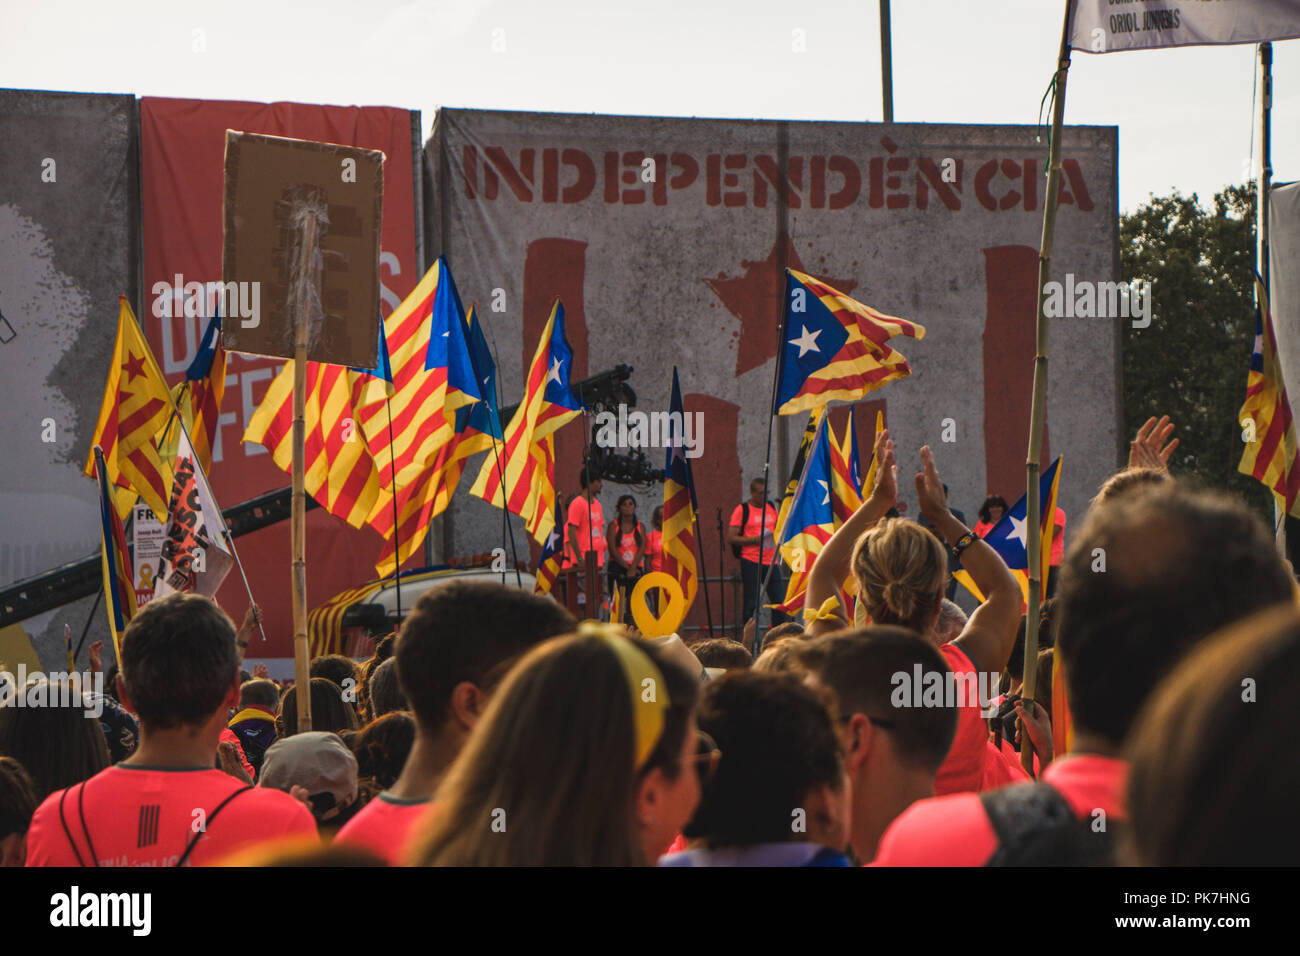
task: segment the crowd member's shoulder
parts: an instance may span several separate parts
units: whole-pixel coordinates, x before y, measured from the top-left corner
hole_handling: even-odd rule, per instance
[[[978,794],[972,791],[921,800],[911,806],[892,823],[881,838],[872,866],[983,866],[997,850],[997,837]]]

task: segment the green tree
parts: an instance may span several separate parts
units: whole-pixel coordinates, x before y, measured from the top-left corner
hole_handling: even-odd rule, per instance
[[[1212,211],[1201,207],[1196,194],[1153,197],[1133,214],[1120,217],[1121,275],[1152,282],[1151,325],[1137,330],[1126,322],[1123,329],[1123,377],[1125,429],[1130,436],[1149,416],[1170,415],[1181,442],[1170,465],[1176,475],[1194,474],[1209,485],[1240,495],[1272,521],[1271,497],[1261,483],[1237,472],[1243,446],[1237,415],[1244,400],[1254,335],[1255,185],[1251,184],[1215,194]]]

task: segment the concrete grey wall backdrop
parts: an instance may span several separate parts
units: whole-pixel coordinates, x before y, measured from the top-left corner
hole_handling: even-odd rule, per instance
[[[696,120],[443,109],[426,146],[426,238],[431,257],[446,254],[466,304],[476,301],[494,347],[506,405],[521,398],[524,366],[555,294],[565,299],[577,377],[628,362],[642,409],[667,409],[671,365],[678,364],[687,407],[705,410],[703,457],[696,462],[709,573],[716,573],[716,508],[728,515],[744,494],[743,482],[761,469],[780,315],[782,264],[816,275],[878,310],[926,325],[925,341],[893,340],[914,372],[867,397],[886,401],[888,424],[899,445],[900,491],[915,514],[911,475],[919,466],[918,447],[931,443],[954,502],[971,517],[987,491],[1013,500],[1023,492],[1047,144],[1033,127]],[[1048,423],[1051,455],[1065,453],[1060,504],[1075,518],[1119,459],[1118,320],[1065,318],[1053,321]],[[1116,128],[1066,128],[1064,177],[1052,277],[1100,282],[1117,279]],[[467,483],[456,497],[448,524],[456,553],[487,551],[501,541],[500,512],[465,494]],[[556,481],[562,494],[575,491],[583,428],[575,423],[559,432]],[[786,450],[793,450],[806,418],[785,418]],[[663,497],[660,485],[639,499],[642,520]],[[623,488],[607,485],[602,496],[607,517]],[[773,455],[775,487],[786,480],[781,455]]]
[[[133,96],[0,90],[0,306],[14,337],[0,346],[0,524],[0,584],[6,584],[99,551],[99,526],[96,484],[81,473],[97,418],[116,329],[119,294],[135,300],[138,254],[137,104]],[[65,664],[62,633],[65,620],[79,638],[94,599],[90,597],[23,623],[46,667]],[[108,637],[102,606],[93,617],[87,642]],[[54,442],[43,441],[43,421],[53,419]]]

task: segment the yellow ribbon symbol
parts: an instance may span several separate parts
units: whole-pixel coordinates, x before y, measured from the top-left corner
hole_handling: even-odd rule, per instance
[[[652,572],[641,576],[633,591],[630,604],[634,622],[638,630],[646,637],[654,638],[676,633],[680,627],[688,610],[681,586],[676,579],[664,572]],[[650,607],[647,598],[648,592],[653,588],[658,590],[660,610],[657,615]]]
[[[140,584],[138,586],[138,590],[146,591],[150,591],[154,590],[153,572],[151,567],[146,564],[142,564],[139,569]]]

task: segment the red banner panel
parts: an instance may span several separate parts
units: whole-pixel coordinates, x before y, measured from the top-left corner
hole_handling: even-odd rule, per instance
[[[221,278],[224,145],[227,129],[377,149],[385,152],[381,248],[381,314],[387,316],[420,279],[415,233],[416,201],[413,161],[413,123],[418,123],[418,112],[386,107],[336,107],[289,103],[262,103],[146,98],[141,101],[141,139],[143,275],[139,316],[169,383],[180,381],[196,352],[205,323],[216,305],[216,285]],[[280,360],[231,354],[227,368],[226,389],[210,475],[215,495],[224,508],[288,485],[290,480],[261,446],[239,442],[245,428],[281,364]],[[292,656],[289,524],[286,520],[236,540],[256,600],[265,609],[266,644],[254,636],[249,660]],[[318,508],[307,514],[307,581],[309,609],[344,589],[371,580],[382,542],[371,529],[355,530]],[[232,573],[218,593],[218,601],[238,622],[248,603],[238,573]],[[206,294],[200,306],[186,308],[187,285],[201,283]]]

